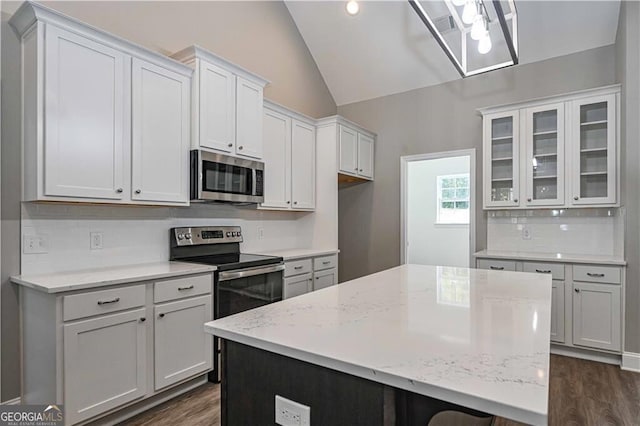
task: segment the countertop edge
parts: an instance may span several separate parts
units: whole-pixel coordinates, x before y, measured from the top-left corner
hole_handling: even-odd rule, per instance
[[[24,279],[20,276],[13,276],[9,278],[12,283],[50,294],[54,294],[72,291],[84,290],[94,288],[99,288],[123,284],[134,283],[145,281],[151,281],[161,279],[193,275],[214,272],[217,268],[214,266],[193,263],[194,267],[192,271],[180,271],[157,273],[146,275],[137,275],[129,277],[120,278],[109,280],[85,282],[58,287],[51,287],[37,283],[35,280]],[[128,265],[131,266],[144,266],[142,265]]]
[[[376,370],[325,356],[251,337],[213,326],[205,322],[204,331],[218,337],[291,358],[373,381],[387,385],[456,404],[529,424],[540,425],[546,425],[548,420],[548,414],[506,405],[501,403],[443,388]]]
[[[545,262],[579,264],[588,264],[607,265],[626,266],[628,261],[621,259],[616,259],[612,257],[611,259],[593,259],[581,258],[579,254],[574,257],[562,258],[546,257],[549,255],[542,254],[538,256],[534,253],[528,254],[491,253],[480,251],[473,254],[473,257],[477,258],[498,259],[510,259],[515,260]]]
[[[262,251],[256,254],[273,255],[283,257],[284,261],[294,260],[315,257],[336,254],[340,253],[340,249],[282,249],[284,250]],[[282,255],[283,252],[294,252],[296,251],[305,252],[303,253],[287,255]]]

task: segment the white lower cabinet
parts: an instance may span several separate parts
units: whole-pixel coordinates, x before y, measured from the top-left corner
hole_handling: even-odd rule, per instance
[[[154,325],[155,389],[158,390],[181,381],[196,374],[208,371],[212,366],[212,336],[203,332],[202,325],[213,319],[212,302],[211,295],[156,305],[154,309]]]
[[[551,333],[550,340],[554,342],[561,343],[565,343],[565,282],[558,280],[552,280],[552,290],[551,313]]]
[[[338,276],[337,269],[338,259],[337,254],[323,255],[315,256],[304,258],[299,258],[285,261],[285,265],[283,297],[285,299],[297,296],[323,288],[338,284]]]
[[[310,273],[306,274],[300,275],[284,279],[283,299],[286,299],[304,294],[313,291],[313,275]]]
[[[332,286],[337,284],[337,271],[334,267],[334,269],[324,270],[319,272],[315,272],[314,275],[313,289],[314,291]]]
[[[613,284],[605,284],[574,282],[573,287],[573,343],[577,345],[614,351],[621,351],[621,299],[620,286]]]
[[[146,340],[148,328],[145,318],[146,311],[144,307],[135,310],[84,320],[64,325],[64,401],[67,424],[74,424],[144,396],[146,392],[147,345]]]

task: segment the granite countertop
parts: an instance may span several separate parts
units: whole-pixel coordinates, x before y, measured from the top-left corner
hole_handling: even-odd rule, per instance
[[[539,261],[544,262],[577,263],[616,265],[622,266],[626,265],[625,258],[618,256],[595,255],[556,253],[522,252],[512,251],[482,250],[473,254],[477,258],[505,259]]]
[[[302,248],[298,249],[288,249],[284,250],[264,251],[257,254],[269,255],[281,257],[286,261],[291,260],[320,256],[330,255],[339,253],[339,249],[321,249]]]
[[[324,289],[207,323],[204,330],[216,336],[410,391],[531,424],[547,424],[548,407],[550,313],[551,301],[551,277],[537,274],[419,265],[404,265]]]
[[[81,270],[77,271],[32,275],[22,275],[11,277],[11,282],[48,293],[55,293],[94,288],[127,283],[167,278],[193,274],[211,272],[217,270],[214,266],[192,263],[167,261],[163,262]]]

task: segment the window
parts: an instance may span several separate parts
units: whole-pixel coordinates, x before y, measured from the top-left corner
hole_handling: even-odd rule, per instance
[[[455,175],[437,176],[437,224],[469,224],[469,208],[470,204],[469,187],[469,174],[459,174]]]

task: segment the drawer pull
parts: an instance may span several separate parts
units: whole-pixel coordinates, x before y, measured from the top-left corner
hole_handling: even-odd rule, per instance
[[[587,274],[589,277],[600,278],[604,277],[606,275],[603,273],[587,273]]]
[[[164,313],[160,313],[159,316],[160,318],[164,318],[165,314]]]
[[[330,261],[323,261],[323,263],[322,261],[323,265],[327,265],[331,263]]]
[[[116,303],[120,301],[120,298],[118,297],[115,298],[110,300],[100,301],[98,301],[97,304],[101,306],[103,305]]]
[[[490,266],[490,269],[493,270],[504,270],[504,267],[492,266]]]
[[[303,266],[296,266],[295,265],[294,270],[299,270],[303,268]]]
[[[146,320],[146,318],[142,317],[142,319],[141,317],[139,321],[141,322],[145,322]]]
[[[183,291],[190,290],[194,288],[194,286],[192,283],[191,285],[183,287],[178,287],[178,291]]]
[[[544,270],[536,269],[535,271],[538,273],[549,274],[553,271],[549,270]]]
[[[573,290],[577,293],[580,293],[580,289],[577,288]]]

